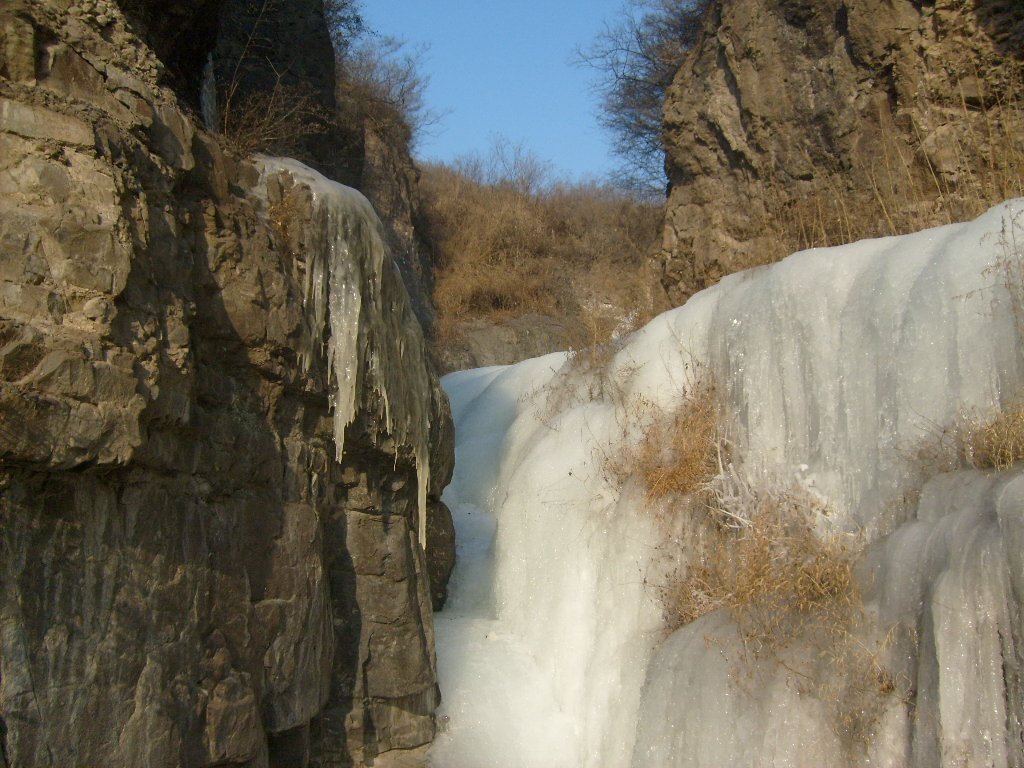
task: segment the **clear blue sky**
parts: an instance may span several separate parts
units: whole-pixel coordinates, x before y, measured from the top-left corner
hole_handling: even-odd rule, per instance
[[[607,134],[596,124],[597,100],[591,89],[596,73],[572,63],[576,47],[587,47],[608,20],[614,20],[623,5],[623,0],[362,0],[363,17],[375,31],[407,40],[413,46],[428,45],[422,66],[430,81],[425,95],[430,109],[445,113],[441,121],[419,140],[416,153],[420,159],[445,161],[469,153],[485,154],[498,134],[553,164],[555,172],[573,178],[604,175],[615,166]]]

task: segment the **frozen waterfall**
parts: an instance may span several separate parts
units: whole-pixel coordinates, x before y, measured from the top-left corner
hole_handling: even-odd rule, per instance
[[[358,191],[332,181],[293,159],[260,157],[262,190],[276,184],[278,199],[273,204],[285,206],[280,215],[290,215],[285,201],[290,193],[309,195],[310,220],[297,219],[299,244],[305,260],[304,305],[307,331],[300,341],[299,362],[305,371],[325,351],[329,373],[337,457],[340,461],[344,450],[345,431],[358,412],[357,392],[373,392],[376,402],[369,405],[380,411],[386,430],[399,444],[412,445],[417,469],[419,512],[419,541],[425,547],[426,501],[429,482],[429,405],[424,396],[431,388],[423,344],[406,345],[402,340],[422,335],[396,267],[387,252],[380,221],[367,199]]]
[[[731,276],[630,336],[601,374],[613,394],[574,378],[573,363],[559,353],[512,366],[456,373],[445,378],[457,427],[456,476],[445,497],[456,516],[459,552],[449,605],[436,617],[444,728],[430,755],[438,768],[501,766],[594,768],[692,766],[1023,766],[1024,756],[1024,478],[1019,470],[941,472],[924,477],[913,451],[968,412],[984,419],[1010,404],[1024,386],[1024,357],[1018,305],[999,272],[1024,224],[1024,200],[999,205],[973,222],[794,255],[778,264]],[[740,471],[746,478],[786,477],[829,502],[829,527],[865,542],[859,570],[865,618],[853,640],[876,652],[891,683],[856,679],[840,691],[851,717],[870,726],[852,738],[797,673],[774,660],[744,659],[732,619],[721,609],[665,634],[654,587],[700,553],[684,519],[667,538],[637,483],[616,487],[607,476],[607,461],[626,439],[634,403],[668,411],[676,405],[695,365],[708,372],[721,390]],[[786,651],[810,665],[825,666],[811,646]],[[874,686],[883,692],[858,704],[857,690]]]

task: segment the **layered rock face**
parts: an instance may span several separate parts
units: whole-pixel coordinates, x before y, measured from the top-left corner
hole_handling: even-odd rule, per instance
[[[441,599],[451,562],[450,521],[438,498],[452,470],[451,430],[446,401],[431,373],[421,370],[423,429],[430,437],[425,556],[420,544],[420,482],[426,469],[411,444],[386,429],[379,392],[360,386],[339,462],[328,363],[304,307],[308,254],[291,246],[267,205],[257,168],[226,155],[162,83],[166,66],[140,38],[117,6],[100,0],[7,2],[0,11],[0,765],[211,766],[381,765],[430,741],[437,698],[430,598]],[[357,319],[359,329],[410,310],[395,273],[386,264],[377,283],[353,287],[368,296]],[[407,321],[394,346],[422,350],[422,335]],[[311,221],[311,203],[298,195],[291,216]],[[296,350],[312,349],[305,373]]]
[[[954,196],[994,154],[1023,151],[1024,119],[1020,114],[1022,52],[1024,48],[1024,5],[1009,0],[716,0],[710,5],[702,38],[684,63],[667,95],[664,132],[670,188],[663,245],[657,257],[663,284],[676,304],[735,269],[781,256],[771,224],[810,194],[872,201],[892,194],[893,176],[912,176],[904,185],[921,189],[916,229],[948,218],[928,202],[941,194]],[[877,215],[883,226],[888,200],[883,200]],[[838,176],[844,189],[832,189]]]

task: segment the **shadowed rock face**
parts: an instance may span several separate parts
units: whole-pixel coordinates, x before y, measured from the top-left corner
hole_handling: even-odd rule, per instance
[[[205,765],[359,765],[388,750],[417,748],[432,739],[437,698],[430,603],[451,566],[451,546],[431,546],[430,530],[446,530],[447,512],[437,499],[451,474],[452,443],[447,401],[432,377],[428,392],[431,444],[427,555],[419,546],[416,467],[410,449],[382,430],[372,392],[359,392],[357,417],[346,434],[344,461],[337,462],[324,359],[302,376],[295,351],[307,329],[301,305],[305,255],[288,251],[252,190],[259,177],[255,168],[224,153],[162,84],[166,67],[115,4],[96,0],[5,3],[0,10],[0,765],[200,766]],[[172,3],[183,12],[205,13],[206,3]],[[423,345],[415,333],[401,343]],[[135,3],[133,13],[156,5]]]
[[[987,143],[994,124],[1002,135],[1022,135],[1019,113],[1001,109],[1009,95],[1020,94],[1024,25],[1024,4],[1002,0],[714,0],[707,14],[703,36],[680,70],[668,94],[664,112],[664,135],[671,186],[662,248],[656,257],[664,286],[675,303],[754,261],[774,245],[768,226],[779,211],[816,191],[827,174],[840,173],[850,195],[872,195],[872,182],[891,170],[894,156],[908,157],[923,189],[953,189],[991,148]],[[932,211],[925,200],[920,226],[935,222],[926,218]]]
[[[198,106],[198,95],[202,72],[208,52],[216,45],[218,34],[218,20],[225,0],[170,0],[166,2],[155,2],[151,0],[116,0],[128,24],[150,47],[165,67],[165,79],[185,101],[194,107]]]

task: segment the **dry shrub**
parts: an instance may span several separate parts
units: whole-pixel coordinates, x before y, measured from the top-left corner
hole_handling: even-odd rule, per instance
[[[553,277],[556,273],[545,252],[543,224],[527,197],[514,189],[481,184],[443,165],[426,168],[420,185],[425,194],[428,237],[434,248],[437,271],[434,296],[441,336],[451,335],[459,323],[472,318],[494,319],[511,314],[547,313],[554,311],[558,303],[558,292],[564,287]]]
[[[817,533],[828,512],[826,505],[814,495],[796,485],[754,490],[748,487],[742,496],[742,509],[721,507],[723,497],[713,483],[710,510],[721,532],[713,541],[706,556],[664,598],[675,625],[687,624],[712,609],[727,608],[754,654],[783,645],[814,630],[829,633],[845,630],[861,604],[852,576],[857,552],[843,536]]]
[[[280,63],[274,42],[275,29],[287,15],[287,5],[281,0],[244,0],[233,13],[221,19],[226,56],[218,60],[217,85],[217,104],[220,121],[219,129],[229,148],[244,156],[259,152],[302,157],[304,143],[311,136],[328,132],[333,118],[312,87]]]
[[[980,469],[993,469],[999,471],[1010,468],[1013,464],[1024,459],[1024,403],[1018,402],[986,422],[969,424],[965,429],[963,436],[964,452],[971,466]]]
[[[852,750],[864,750],[892,695],[909,697],[909,684],[895,678],[882,661],[892,633],[878,640],[868,640],[862,598],[854,573],[862,551],[857,537],[829,532],[830,509],[822,499],[799,485],[768,479],[753,487],[731,468],[711,481],[702,557],[659,590],[669,629],[687,624],[714,610],[727,610],[736,626],[742,645],[733,659],[732,679],[740,688],[759,685],[758,674],[773,674],[780,666],[788,673],[791,684],[830,708],[832,728]]]
[[[620,483],[632,477],[638,478],[644,485],[648,502],[655,502],[674,495],[683,495],[707,491],[709,483],[719,470],[722,446],[721,409],[714,383],[699,368],[683,392],[680,406],[668,414],[657,414],[635,444],[629,445],[609,462],[608,469],[611,476]]]
[[[264,92],[256,92],[226,101],[221,111],[221,128],[224,139],[233,150],[244,157],[257,152],[266,152],[281,155],[301,155],[302,142],[308,137],[326,132],[330,124],[330,117],[307,87],[285,85],[279,81],[270,89]]]
[[[495,322],[530,314],[557,316],[574,328],[573,348],[596,347],[637,307],[653,311],[656,282],[644,268],[644,253],[659,233],[660,209],[599,184],[544,185],[543,170],[536,161],[505,151],[499,171],[490,173],[481,159],[469,159],[454,166],[432,165],[424,167],[420,185],[425,199],[426,235],[433,249],[436,268],[435,300],[441,344],[458,336],[458,328],[468,320],[481,319]]]
[[[937,474],[971,468],[981,470],[1004,471],[1024,459],[1024,399],[1018,397],[1013,403],[988,418],[984,418],[973,412],[963,411],[949,427],[929,424],[924,428],[925,435],[917,444],[899,452],[920,483]]]
[[[740,688],[759,674],[773,674],[781,667],[788,672],[790,683],[829,706],[835,731],[853,751],[868,744],[876,724],[894,695],[909,696],[909,684],[896,680],[881,660],[892,638],[871,639],[855,574],[862,550],[859,536],[833,532],[832,513],[826,501],[805,486],[768,476],[752,483],[731,462],[732,447],[724,437],[723,413],[716,386],[703,368],[693,367],[680,406],[670,414],[661,413],[649,402],[634,403],[632,421],[645,424],[637,441],[605,462],[610,481],[620,485],[632,477],[644,483],[647,501],[667,535],[658,550],[671,561],[678,557],[679,533],[698,554],[655,587],[668,632],[717,610],[728,611],[742,644],[733,659],[732,678]]]
[[[922,480],[939,473],[969,468],[1001,471],[1024,459],[1024,401],[1019,400],[989,418],[981,418],[976,413],[962,412],[950,427],[941,428],[930,426],[926,428],[927,436],[905,456]]]

